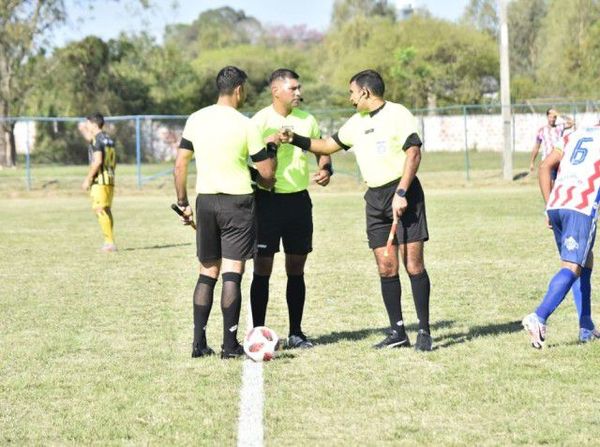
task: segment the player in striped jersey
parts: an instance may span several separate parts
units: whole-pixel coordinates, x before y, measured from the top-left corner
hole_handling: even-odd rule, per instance
[[[547,120],[547,124],[541,127],[536,134],[536,140],[531,154],[530,165],[530,171],[533,172],[535,167],[535,161],[541,149],[541,162],[549,155],[565,133],[566,130],[573,128],[574,122],[572,118],[568,116],[561,116],[563,122],[557,123],[559,115],[556,109],[551,108],[546,111]]]
[[[87,175],[82,184],[84,190],[90,190],[90,196],[92,200],[92,207],[96,215],[104,237],[104,243],[100,250],[107,253],[116,251],[113,233],[113,218],[111,209],[114,192],[116,161],[115,144],[113,139],[102,130],[104,125],[104,118],[102,114],[96,113],[87,117],[85,123],[80,126],[81,132],[90,143],[88,153],[90,166]]]
[[[580,330],[579,337],[580,341],[585,342],[600,338],[600,334],[595,328],[591,318],[591,275],[593,264],[592,248],[595,240],[598,205],[600,201],[600,124],[579,130],[561,139],[558,145],[541,164],[539,172],[539,183],[546,205],[548,225],[552,228],[561,259],[561,269],[552,278],[545,296],[535,312],[524,318],[523,325],[530,337],[532,346],[538,349],[543,348],[546,332],[546,321],[562,301],[567,293],[579,278],[579,287],[574,288],[574,293],[580,293],[581,307],[579,321]],[[558,168],[558,175],[552,187],[552,171]]]

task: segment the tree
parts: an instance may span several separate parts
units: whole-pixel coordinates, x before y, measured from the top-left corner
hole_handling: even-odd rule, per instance
[[[0,72],[0,118],[21,114],[29,92],[35,81],[30,77],[38,55],[46,45],[43,39],[47,32],[65,21],[67,14],[64,0],[0,0]],[[3,120],[0,124],[0,164],[11,166],[15,165],[16,148],[14,142],[14,124]],[[148,0],[135,0],[145,6]],[[81,4],[86,0],[80,0]]]
[[[514,0],[508,4],[508,20],[510,55],[511,75],[520,76],[526,76],[530,77],[533,73],[537,62],[537,50],[536,43],[542,22],[547,12],[547,0]]]
[[[563,2],[552,0],[549,4],[547,13],[542,22],[536,43],[539,56],[535,71],[537,82],[541,87],[543,96],[554,96],[571,97],[597,95],[599,90],[597,86],[598,69],[598,44],[594,39],[598,38],[598,23],[600,19],[600,0],[574,0],[570,2]]]
[[[30,86],[26,75],[31,69],[33,59],[39,48],[39,37],[56,23],[64,19],[64,8],[62,0],[46,1],[41,0],[33,1],[3,0],[0,4],[0,57],[0,118],[21,114],[23,98]],[[16,150],[14,138],[14,123],[4,121],[0,122],[0,164],[8,166],[14,166],[16,162]]]
[[[499,20],[496,8],[496,0],[470,0],[468,5],[466,7],[461,20],[462,23],[470,25],[495,37],[498,36],[499,30]]]
[[[385,17],[393,21],[396,19],[396,15],[394,6],[389,4],[387,0],[335,0],[331,18],[331,28],[334,29],[360,16],[365,17]]]
[[[167,26],[165,33],[165,41],[169,44],[177,46],[183,49],[186,55],[193,58],[199,56],[203,50],[223,48],[244,44],[253,44],[259,41],[263,33],[262,26],[259,21],[250,16],[246,16],[245,12],[241,10],[237,11],[230,7],[222,7],[217,9],[213,9],[202,12],[196,20],[190,25],[180,24]]]

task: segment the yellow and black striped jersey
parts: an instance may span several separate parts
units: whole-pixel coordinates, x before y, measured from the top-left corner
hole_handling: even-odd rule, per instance
[[[102,165],[92,184],[109,185],[115,185],[116,153],[114,140],[104,132],[99,132],[93,139],[89,147],[88,153],[90,163],[92,163],[94,156],[94,152],[98,151],[102,153]]]

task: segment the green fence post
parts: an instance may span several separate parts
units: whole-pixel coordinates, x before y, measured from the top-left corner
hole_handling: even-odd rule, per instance
[[[464,131],[465,153],[465,164],[466,180],[468,181],[470,180],[469,165],[468,142],[467,129],[467,110],[466,106],[463,106],[463,111]]]
[[[32,188],[31,170],[30,155],[30,137],[29,126],[30,122],[26,120],[26,142],[25,146],[26,150],[26,186],[29,192]]]
[[[135,119],[136,135],[136,162],[137,180],[137,184],[139,190],[142,186],[141,165],[141,152],[140,121],[140,117],[136,115]]]

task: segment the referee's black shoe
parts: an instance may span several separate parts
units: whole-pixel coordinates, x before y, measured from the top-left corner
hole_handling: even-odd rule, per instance
[[[210,356],[214,355],[216,353],[211,348],[205,345],[201,346],[202,345],[194,345],[193,348],[191,356],[192,358],[196,358]]]
[[[307,337],[301,332],[297,334],[292,334],[288,337],[287,344],[287,348],[290,349],[298,348],[299,349],[309,349],[314,347],[313,343],[307,339]]]
[[[422,329],[418,331],[417,339],[415,345],[415,351],[432,351],[432,337],[426,331]]]
[[[245,355],[244,351],[243,346],[238,343],[237,345],[232,348],[225,348],[222,344],[221,348],[222,348],[220,355],[222,360],[223,359],[229,359],[242,357]]]
[[[372,347],[378,349],[394,348],[409,347],[411,346],[409,339],[406,333],[400,335],[396,330],[392,330],[388,336],[383,340]]]

